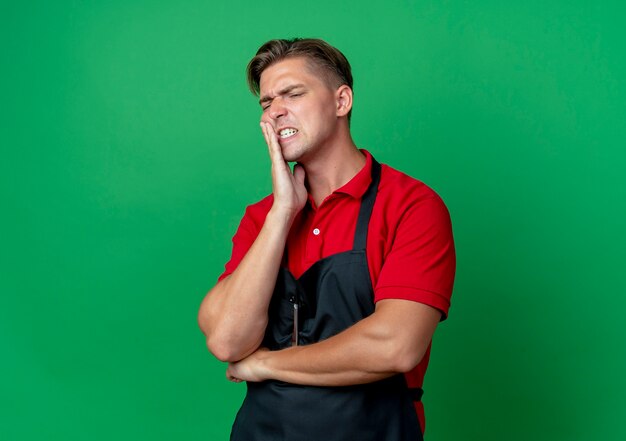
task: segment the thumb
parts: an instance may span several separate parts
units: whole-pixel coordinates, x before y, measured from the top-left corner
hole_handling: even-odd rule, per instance
[[[297,164],[294,167],[294,172],[293,172],[296,183],[300,186],[304,186],[305,175],[305,171],[303,167],[301,165]]]

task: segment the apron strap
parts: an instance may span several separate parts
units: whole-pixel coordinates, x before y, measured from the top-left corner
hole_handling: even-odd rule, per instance
[[[372,166],[371,170],[372,180],[362,199],[356,227],[353,249],[356,250],[366,250],[367,237],[369,222],[378,190],[378,185],[380,181],[381,167],[379,163],[372,156]]]
[[[408,388],[410,397],[411,397],[414,402],[420,402],[423,395],[423,389],[421,388]]]

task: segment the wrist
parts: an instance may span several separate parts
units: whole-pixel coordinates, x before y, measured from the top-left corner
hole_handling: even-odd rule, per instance
[[[271,367],[271,351],[266,350],[262,350],[257,353],[256,365],[257,369],[257,374],[260,381],[276,379],[273,369]]]
[[[293,382],[294,378],[294,374],[292,360],[305,348],[302,346],[294,346],[283,349],[274,351],[265,350],[259,354],[258,363],[259,374],[266,380],[276,380],[289,382]]]
[[[269,222],[270,224],[285,228],[288,230],[291,226],[297,215],[299,210],[292,209],[283,207],[276,203],[274,203],[271,208],[267,215],[266,222]]]

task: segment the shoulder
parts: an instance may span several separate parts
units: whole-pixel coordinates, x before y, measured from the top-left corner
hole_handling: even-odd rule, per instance
[[[255,229],[260,230],[264,222],[266,217],[272,206],[273,202],[273,195],[271,194],[262,199],[246,207],[244,215],[242,220],[242,224],[246,224]]]
[[[433,189],[423,182],[404,173],[386,164],[381,164],[381,179],[378,190],[377,201],[382,209],[389,215],[402,216],[408,211],[413,211],[420,208],[425,211],[438,210],[447,213],[447,209],[442,199]]]
[[[368,255],[372,262],[375,284],[375,301],[388,298],[396,298],[417,301],[431,306],[442,311],[445,319],[450,304],[449,300],[452,292],[456,263],[453,235],[449,213],[443,201],[435,191],[423,182],[387,166],[383,166],[381,180],[372,218],[375,224],[370,231],[372,250],[377,250]]]
[[[217,280],[222,280],[234,271],[242,260],[256,238],[263,225],[265,218],[271,207],[273,202],[273,197],[270,195],[253,204],[246,207],[245,213],[241,220],[238,228],[232,239],[233,246],[230,260],[226,263],[224,271]]]

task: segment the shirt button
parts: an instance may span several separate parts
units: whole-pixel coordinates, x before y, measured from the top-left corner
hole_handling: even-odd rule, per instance
[[[320,234],[320,230],[317,228],[316,228],[313,230],[313,234],[317,236],[318,235]]]

